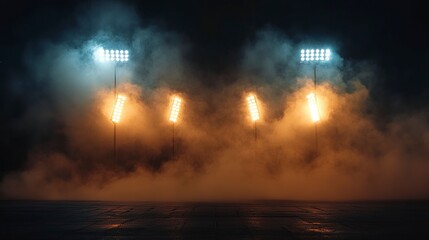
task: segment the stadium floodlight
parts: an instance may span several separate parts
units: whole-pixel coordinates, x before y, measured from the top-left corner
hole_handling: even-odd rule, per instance
[[[179,114],[181,106],[182,101],[180,97],[174,95],[171,107],[169,120],[174,123],[177,122],[177,121]]]
[[[96,59],[101,62],[125,62],[129,61],[129,51],[127,50],[111,49],[109,50],[107,49],[100,48],[96,50]]]
[[[301,49],[300,53],[300,57],[301,63],[308,63],[313,64],[314,76],[314,86],[316,89],[317,82],[317,78],[316,74],[317,64],[320,63],[325,63],[330,61],[332,57],[332,53],[330,49],[329,48],[323,49],[310,49],[306,48],[308,49]]]
[[[301,58],[301,62],[327,62],[331,60],[331,50],[329,49],[301,49]]]
[[[118,95],[116,101],[116,102],[113,113],[111,121],[115,124],[119,123],[122,111],[126,97],[123,95]]]
[[[118,49],[105,49],[101,47],[95,51],[95,57],[97,61],[102,62],[113,62],[114,64],[114,90],[115,98],[117,95],[117,88],[116,73],[117,63],[128,62],[129,60],[129,52],[128,50]]]
[[[175,123],[177,122],[181,107],[182,103],[182,99],[179,97],[174,95],[171,106],[169,119],[172,123],[172,143],[173,161],[175,158]]]
[[[315,94],[313,93],[311,93],[307,95],[307,98],[311,115],[312,121],[316,123],[316,122],[320,121],[320,117],[318,108]]]
[[[256,99],[254,95],[249,95],[247,98],[248,107],[249,107],[250,114],[252,121],[256,121],[260,119],[259,110],[256,101]]]

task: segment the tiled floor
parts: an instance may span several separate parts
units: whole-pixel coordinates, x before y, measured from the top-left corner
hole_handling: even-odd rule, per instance
[[[429,202],[408,202],[334,203],[271,201],[232,203],[165,203],[141,202],[143,203],[56,201],[0,201],[1,225],[0,239],[310,239],[429,239]]]

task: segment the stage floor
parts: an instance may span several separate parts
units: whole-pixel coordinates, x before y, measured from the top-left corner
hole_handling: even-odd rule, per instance
[[[283,201],[262,201],[227,203],[170,203],[148,202],[101,202],[67,201],[0,201],[1,228],[0,239],[191,239],[346,239],[429,239],[429,202],[305,202]]]

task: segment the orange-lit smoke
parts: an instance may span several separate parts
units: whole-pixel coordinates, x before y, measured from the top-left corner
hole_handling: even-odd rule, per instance
[[[168,201],[191,200],[296,199],[316,200],[429,198],[429,132],[427,112],[420,111],[404,114],[397,113],[386,122],[380,122],[370,107],[373,103],[369,88],[361,83],[360,76],[371,75],[362,70],[352,74],[353,79],[344,79],[338,63],[318,68],[317,107],[318,111],[318,151],[314,152],[314,114],[310,116],[307,95],[315,89],[303,66],[294,63],[297,48],[278,32],[259,31],[244,49],[243,56],[237,69],[222,73],[203,72],[188,62],[187,46],[174,34],[155,28],[132,30],[133,60],[118,68],[118,91],[127,98],[117,126],[117,161],[113,161],[112,130],[113,113],[116,99],[111,89],[113,69],[111,65],[96,65],[92,60],[82,63],[93,46],[93,40],[76,51],[76,43],[49,46],[42,57],[36,54],[30,58],[36,80],[48,85],[54,107],[35,105],[17,124],[30,126],[34,118],[50,127],[36,129],[52,138],[42,142],[36,141],[31,147],[26,164],[21,170],[7,174],[0,183],[0,196],[7,198],[52,199],[132,200],[163,200]],[[172,155],[170,119],[176,121],[180,115],[180,122],[175,141],[177,151]],[[248,125],[258,120],[258,157],[255,158],[253,131]],[[119,16],[134,16],[132,11],[115,6],[109,10]],[[117,18],[107,19],[110,15],[97,26],[97,32],[109,23],[117,23]],[[171,95],[180,96],[181,104],[171,105]],[[128,22],[121,18],[125,27],[135,26],[137,19]],[[186,102],[186,115],[179,112]],[[73,32],[63,36],[81,36]],[[255,98],[247,101],[250,91]],[[104,33],[100,33],[100,40],[106,39]],[[46,78],[52,82],[44,83]]]
[[[283,118],[264,119],[260,124],[259,157],[255,160],[251,146],[252,134],[242,121],[250,113],[247,104],[240,109],[236,108],[246,90],[240,82],[227,91],[214,94],[204,93],[207,99],[220,97],[224,100],[213,107],[185,93],[184,97],[188,99],[186,119],[182,124],[177,143],[180,147],[174,162],[170,153],[170,134],[165,112],[172,109],[167,97],[173,93],[170,89],[161,88],[142,99],[142,89],[134,84],[122,84],[118,87],[127,95],[127,111],[123,112],[118,138],[118,163],[111,162],[111,129],[106,120],[114,100],[111,91],[100,91],[91,108],[79,122],[77,116],[69,124],[79,123],[79,128],[74,125],[68,130],[70,146],[75,152],[75,158],[55,150],[33,153],[27,170],[7,176],[1,184],[3,193],[14,198],[67,199],[153,200],[177,201],[182,200],[300,199],[331,200],[406,198],[416,198],[427,197],[427,149],[417,145],[428,146],[429,134],[423,122],[414,116],[408,119],[392,122],[386,131],[378,129],[364,109],[369,96],[366,88],[358,82],[351,83],[354,91],[347,93],[329,83],[322,83],[318,88],[318,104],[323,117],[319,123],[319,154],[314,153],[313,121],[309,118],[307,96],[312,88],[311,81],[303,79],[298,90],[284,96]],[[259,103],[264,106],[264,98],[259,97]],[[269,114],[271,108],[265,106],[264,110]],[[408,156],[412,156],[411,161],[404,161]],[[416,127],[426,130],[416,132]]]

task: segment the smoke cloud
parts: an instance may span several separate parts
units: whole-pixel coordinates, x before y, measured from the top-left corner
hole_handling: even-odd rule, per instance
[[[81,8],[86,10],[77,17],[78,26],[64,31],[62,41],[44,39],[33,43],[24,57],[29,74],[22,81],[31,81],[40,88],[26,97],[29,108],[8,127],[31,132],[31,147],[23,169],[6,174],[0,182],[1,197],[12,199],[54,199],[203,201],[267,199],[342,200],[380,199],[412,199],[429,197],[429,132],[427,112],[423,110],[405,114],[397,113],[386,123],[380,124],[377,114],[372,111],[371,82],[378,81],[371,71],[376,67],[365,63],[350,64],[336,55],[332,64],[318,66],[318,86],[314,89],[312,67],[300,64],[296,54],[301,46],[275,29],[262,29],[243,46],[240,61],[234,71],[206,75],[223,83],[215,86],[207,86],[188,58],[191,48],[183,36],[155,25],[143,24],[131,6],[112,2],[101,6],[97,2]],[[113,156],[113,125],[110,120],[115,100],[113,89],[114,65],[95,61],[92,52],[100,46],[111,48],[130,48],[131,62],[117,65],[118,92],[127,96],[121,120],[117,127],[117,160]],[[173,125],[167,120],[173,95],[182,97],[184,104],[178,121],[174,126],[175,154],[172,147]],[[255,124],[251,121],[245,99],[250,92],[256,95],[262,118]],[[316,91],[321,120],[316,126],[311,120],[306,95]]]

